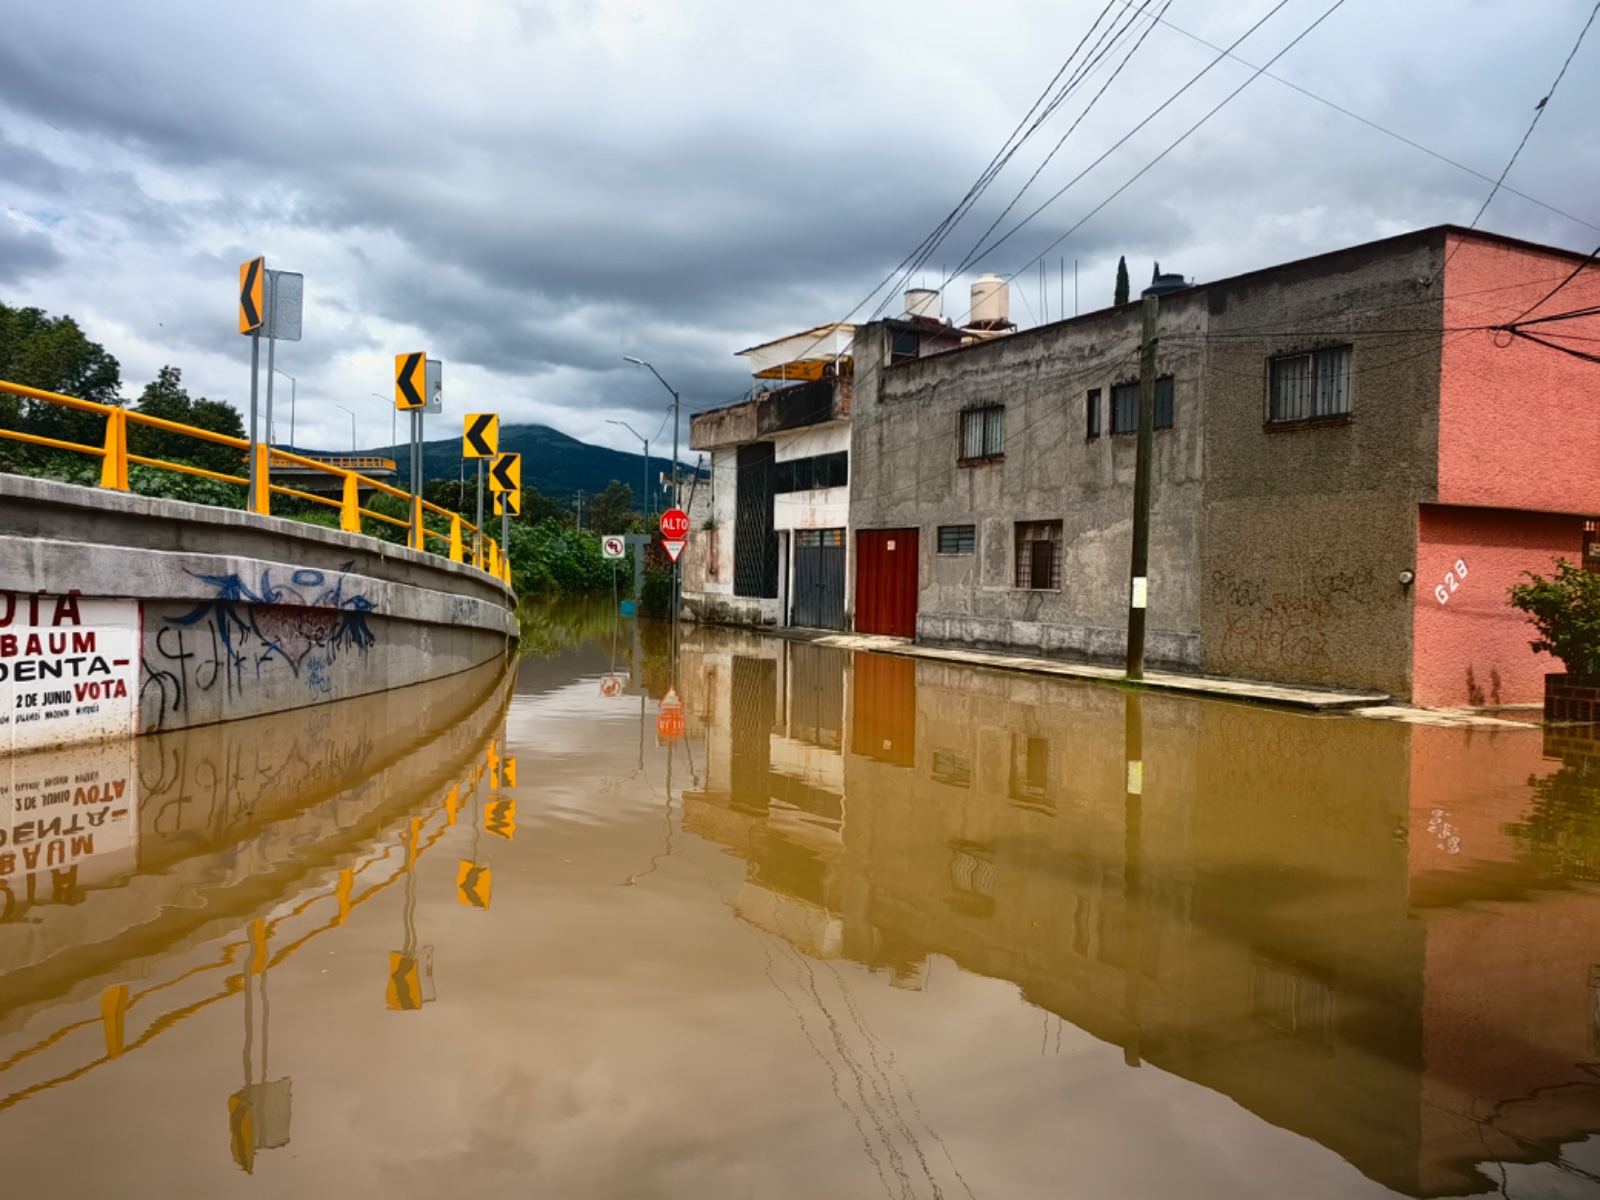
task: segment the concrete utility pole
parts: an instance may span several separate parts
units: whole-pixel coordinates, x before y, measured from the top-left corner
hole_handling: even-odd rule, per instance
[[[1157,322],[1159,297],[1153,294],[1144,296],[1141,344],[1139,416],[1137,433],[1135,487],[1127,639],[1126,677],[1131,680],[1142,679],[1144,670],[1146,619],[1148,592],[1149,531],[1151,502],[1154,410],[1155,406]]]

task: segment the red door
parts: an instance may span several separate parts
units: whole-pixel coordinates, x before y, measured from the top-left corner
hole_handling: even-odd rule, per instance
[[[855,631],[908,638],[915,637],[919,575],[919,532],[916,528],[886,530],[859,530],[857,536],[857,553]]]

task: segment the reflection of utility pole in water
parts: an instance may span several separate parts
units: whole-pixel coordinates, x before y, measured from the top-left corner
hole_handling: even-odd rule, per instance
[[[1142,940],[1142,815],[1143,769],[1142,694],[1135,688],[1125,691],[1125,756],[1126,762],[1124,892],[1124,918],[1126,934],[1124,1016],[1129,1028],[1124,1048],[1125,1064],[1136,1068],[1141,1062],[1140,994],[1143,965]]]
[[[419,946],[415,920],[416,900],[416,878],[415,865],[419,850],[421,820],[413,816],[404,839],[406,854],[403,912],[403,949],[390,954],[388,979],[386,989],[386,1007],[393,1011],[417,1011],[423,1004],[435,1000],[433,974],[433,946]]]
[[[245,1085],[228,1099],[229,1148],[234,1161],[248,1173],[252,1173],[257,1149],[276,1149],[289,1144],[291,1116],[291,1078],[269,1080],[269,1026],[270,1012],[267,988],[268,949],[265,919],[256,919],[248,928],[248,947],[242,981],[244,997],[244,1037],[243,1060]],[[254,1030],[254,995],[259,987],[262,1008],[261,1083],[255,1083],[253,1042]]]

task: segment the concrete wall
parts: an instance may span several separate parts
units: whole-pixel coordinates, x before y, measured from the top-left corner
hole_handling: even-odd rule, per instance
[[[71,608],[126,614],[133,638],[110,669],[124,671],[132,694],[108,701],[124,722],[121,729],[99,728],[95,736],[182,728],[324,703],[450,675],[503,656],[518,633],[512,592],[479,570],[377,540],[271,517],[0,474],[0,616],[20,631],[23,624],[72,632]],[[21,726],[0,750],[81,740],[84,720],[71,712],[27,743]],[[29,645],[24,640],[10,657],[2,635],[0,649],[10,676],[3,686],[20,692],[18,669]],[[30,596],[41,592],[51,603],[35,607]]]
[[[1132,304],[917,361],[887,366],[888,340],[882,325],[857,331],[851,502],[852,528],[919,528],[922,557],[917,629],[919,640],[1029,649],[1089,658],[1118,659],[1125,653],[1136,437],[1110,433],[1110,388],[1137,380],[1140,306]],[[1203,293],[1177,293],[1163,302],[1157,372],[1174,376],[1175,425],[1155,432],[1148,653],[1151,663],[1193,667],[1201,665],[1199,584],[1201,484],[1204,461],[1201,392],[1208,313]],[[1058,592],[1015,588],[1015,526],[1017,521],[1063,521],[1062,587]],[[988,404],[1005,405],[1005,455],[1001,461],[959,466],[958,427],[962,410]],[[938,556],[937,527],[948,524],[976,524],[977,546],[974,556]],[[1101,390],[1102,433],[1086,438],[1085,398],[1093,387]]]
[[[1399,582],[1400,572],[1416,567],[1416,506],[1434,498],[1437,486],[1440,290],[1435,282],[1443,263],[1443,233],[1435,233],[1354,249],[1211,285],[1205,426],[1207,447],[1201,601],[1205,671],[1251,678],[1372,688],[1409,698],[1412,684],[1412,596]],[[1267,425],[1269,357],[1345,344],[1353,346],[1349,421],[1289,427]]]

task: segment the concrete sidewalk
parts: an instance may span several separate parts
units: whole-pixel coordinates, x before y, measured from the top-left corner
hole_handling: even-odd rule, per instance
[[[1436,714],[1394,705],[1385,693],[1304,687],[1240,679],[1148,671],[1142,685],[1148,689],[1285,706],[1316,712],[1346,712],[1389,719],[1414,720]],[[924,645],[893,637],[789,628],[766,630],[784,638],[845,649],[1116,684],[1125,682],[1122,668],[1000,652]],[[1519,723],[1453,712],[1438,722],[1507,725]]]

